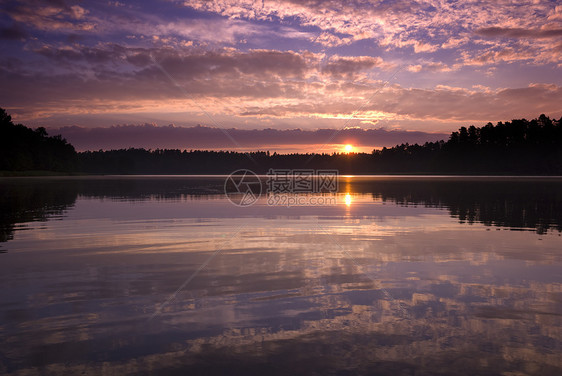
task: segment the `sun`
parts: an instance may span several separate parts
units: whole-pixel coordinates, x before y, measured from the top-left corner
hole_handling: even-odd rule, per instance
[[[350,144],[346,144],[348,145],[345,145],[344,149],[346,153],[349,153],[353,151],[353,146]]]

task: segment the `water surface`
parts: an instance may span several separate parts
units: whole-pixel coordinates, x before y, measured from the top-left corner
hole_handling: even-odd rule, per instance
[[[224,177],[166,177],[0,178],[0,374],[288,374],[475,375],[562,375],[562,178],[342,177],[335,205],[290,207],[268,206],[264,196],[253,207],[236,207],[222,193]]]

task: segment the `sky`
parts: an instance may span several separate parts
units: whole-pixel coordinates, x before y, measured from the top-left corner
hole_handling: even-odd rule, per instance
[[[159,148],[294,151],[339,151],[348,143],[361,152],[405,142],[422,142],[442,139],[461,126],[477,125],[520,118],[534,119],[543,113],[558,120],[562,114],[562,5],[559,1],[445,1],[315,0],[261,1],[237,0],[203,1],[72,1],[0,0],[0,80],[0,104],[16,121],[31,127],[45,126],[50,134],[62,134],[79,150],[136,147]]]

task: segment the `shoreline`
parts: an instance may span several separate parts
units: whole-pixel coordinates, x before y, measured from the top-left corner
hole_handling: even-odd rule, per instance
[[[212,173],[206,174],[160,174],[142,173],[134,174],[94,173],[41,171],[34,170],[30,171],[0,171],[0,178],[14,178],[45,177],[128,177],[132,178],[139,177],[153,178],[168,177],[226,177],[231,175],[229,174]],[[503,174],[493,173],[489,174],[443,173],[428,173],[424,172],[412,173],[394,173],[390,172],[388,173],[368,174],[341,174],[337,176],[340,178],[356,178],[379,177],[401,177],[405,178],[409,177],[428,178],[434,177],[437,178],[460,178],[464,177],[469,178],[562,178],[562,175],[551,175]],[[264,174],[255,174],[260,177],[267,177],[270,175]]]

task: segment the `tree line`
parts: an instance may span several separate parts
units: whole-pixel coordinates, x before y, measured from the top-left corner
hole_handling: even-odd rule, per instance
[[[411,145],[407,143],[366,153],[348,153],[316,154],[304,153],[282,154],[259,151],[247,153],[227,151],[218,151],[163,149],[149,150],[141,148],[76,152],[73,146],[60,136],[48,136],[44,128],[30,129],[20,124],[13,124],[5,110],[0,109],[0,170],[14,171],[43,170],[100,174],[227,174],[238,169],[249,169],[259,173],[266,173],[271,168],[304,169],[337,169],[342,174],[382,174],[386,173],[425,174],[499,174],[562,175],[562,119],[551,119],[543,114],[532,120],[520,119],[494,125],[489,123],[482,127],[462,127],[446,140]]]
[[[4,109],[0,109],[0,171],[23,171],[36,170],[62,172],[77,171],[81,165],[79,163],[79,157],[73,146],[59,135],[55,136],[49,137],[44,127],[40,127],[33,130],[21,124],[13,124],[11,117]]]
[[[452,133],[447,141],[430,142],[423,145],[402,144],[391,148],[385,148],[373,152],[375,171],[444,173],[491,174],[528,174],[553,175],[562,173],[562,119],[554,120],[542,114],[535,120],[518,119],[503,123],[499,122],[494,126],[491,122],[480,128],[474,126],[462,127],[457,131]]]

